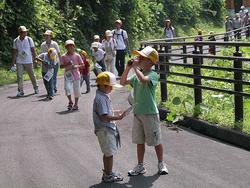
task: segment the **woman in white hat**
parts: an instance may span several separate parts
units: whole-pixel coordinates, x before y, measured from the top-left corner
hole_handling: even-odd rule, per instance
[[[106,67],[107,71],[109,71],[115,74],[115,64],[116,52],[116,48],[117,44],[115,39],[111,36],[113,36],[112,31],[108,30],[106,30],[105,34],[105,38],[102,42],[102,46],[104,50],[106,53],[104,60]]]

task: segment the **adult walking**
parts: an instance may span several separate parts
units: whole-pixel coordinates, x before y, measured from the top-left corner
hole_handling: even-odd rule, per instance
[[[33,41],[31,37],[27,36],[28,32],[28,29],[24,26],[20,26],[18,29],[19,35],[15,40],[14,38],[12,53],[12,65],[17,67],[17,76],[18,90],[17,97],[24,96],[23,83],[23,76],[24,70],[26,70],[29,76],[33,86],[35,94],[39,93],[37,82],[34,73],[33,62],[35,59],[36,55],[35,46]]]
[[[122,21],[118,19],[118,20],[115,21],[115,29],[112,31],[114,39],[115,39],[117,43],[116,52],[117,52],[116,57],[116,63],[115,63],[117,71],[118,71],[118,76],[120,77],[122,74],[124,70],[125,64],[125,56],[126,54],[129,50],[129,44],[127,32],[125,30],[121,29],[122,25]]]
[[[173,27],[170,19],[166,19],[168,20],[165,20],[165,24],[164,33],[165,37],[167,40],[167,42],[171,42],[172,40],[175,36],[175,31],[174,27]],[[168,44],[167,47],[169,49],[171,49],[171,45]]]
[[[116,48],[117,44],[115,39],[111,36],[113,36],[111,31],[110,30],[106,30],[105,34],[105,38],[102,42],[102,46],[106,54],[104,60],[106,67],[107,71],[109,71],[115,74],[115,66],[116,52]]]
[[[234,31],[234,35],[235,39],[241,39],[241,31],[240,27],[241,28],[243,24],[242,18],[241,20],[240,15],[241,14],[237,13],[236,12],[235,17],[233,20],[233,29],[237,31]]]
[[[44,34],[43,35],[45,39],[45,40],[41,45],[41,53],[45,53],[47,52],[49,48],[52,48],[56,49],[57,53],[57,54],[59,58],[57,58],[57,62],[55,62],[56,64],[54,68],[53,79],[52,77],[53,81],[52,81],[54,93],[57,93],[57,75],[59,67],[59,65],[61,57],[60,53],[60,49],[57,42],[53,41],[52,38],[53,32],[50,30],[46,30]]]

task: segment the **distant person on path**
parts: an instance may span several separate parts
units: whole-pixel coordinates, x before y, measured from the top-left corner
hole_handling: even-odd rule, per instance
[[[106,67],[104,62],[105,52],[105,51],[100,48],[99,49],[99,44],[97,42],[93,42],[91,46],[92,48],[92,58],[94,65],[94,70],[93,70],[96,76],[98,75],[100,71],[99,69],[101,69],[102,73],[104,71],[106,71]]]
[[[203,41],[202,30],[198,30],[197,33],[197,35],[194,40],[195,41],[200,42],[198,41]],[[199,47],[200,54],[201,52],[202,54],[201,50],[202,50],[200,45],[194,45],[194,48],[196,52],[198,47]]]
[[[125,56],[127,52],[130,53],[129,50],[129,45],[128,36],[127,32],[123,29],[121,29],[122,25],[122,21],[118,19],[118,20],[115,21],[115,29],[112,31],[114,39],[115,39],[117,43],[116,50],[116,61],[115,65],[118,72],[118,74],[119,78],[122,74],[124,70],[125,64]]]
[[[157,107],[156,98],[156,90],[159,79],[158,74],[151,69],[157,63],[159,58],[158,53],[156,50],[149,46],[146,46],[143,50],[139,51],[133,51],[133,54],[139,55],[139,57],[130,61],[133,63],[128,63],[124,72],[122,75],[120,82],[123,86],[130,84],[134,90],[133,95],[134,93],[133,113],[134,111],[134,120],[132,132],[132,142],[137,144],[137,156],[138,164],[133,169],[128,172],[129,175],[134,176],[145,173],[146,171],[144,164],[145,142],[149,146],[154,146],[155,150],[158,160],[158,173],[161,175],[168,174],[168,170],[166,164],[163,160],[163,148],[161,138],[161,130],[159,116],[159,112]],[[132,68],[135,73],[133,76],[128,78],[128,74]]]
[[[209,45],[209,53],[213,55],[216,55],[216,49],[215,45]],[[213,30],[212,32],[211,30],[209,33],[208,41],[212,41],[210,42],[216,41],[214,34]]]
[[[245,27],[249,26],[249,18],[250,18],[249,13],[249,12],[246,8],[245,11],[245,16],[243,18],[243,27]],[[246,33],[245,31],[246,35],[246,38],[249,38],[250,34],[249,29],[250,31],[250,28],[248,28],[250,27],[246,28]]]
[[[243,24],[242,18],[241,20],[240,15],[241,14],[237,13],[236,12],[235,17],[233,20],[233,28],[234,30],[239,29],[240,30],[234,31],[234,35],[235,39],[241,39],[241,29],[238,28],[241,28]]]
[[[233,27],[233,23],[229,16],[226,16],[225,25],[226,32],[225,36],[224,41],[229,41],[229,38],[231,41]]]
[[[32,83],[35,94],[38,94],[39,92],[37,83],[36,78],[34,74],[33,62],[34,62],[36,55],[35,46],[33,40],[28,36],[27,35],[28,30],[25,26],[20,26],[18,29],[19,35],[16,39],[15,38],[13,43],[12,58],[12,65],[17,67],[17,76],[18,90],[17,97],[19,97],[24,96],[23,83],[23,76],[24,70],[26,70],[29,76]]]
[[[175,36],[175,31],[174,27],[173,27],[170,19],[166,19],[168,20],[165,20],[165,23],[164,34],[167,40],[167,42],[171,42],[172,40]],[[169,48],[167,49],[171,49],[171,45],[166,46]]]
[[[241,19],[243,19],[245,15],[245,9],[246,11],[245,6],[241,6],[240,8],[239,15]]]
[[[109,71],[115,74],[115,67],[116,53],[116,49],[117,45],[116,41],[113,37],[112,31],[108,30],[106,30],[105,34],[105,38],[102,42],[102,47],[104,50],[106,54],[105,55],[104,61],[106,66],[107,71]]]
[[[80,90],[80,77],[81,77],[80,73],[79,68],[83,66],[83,62],[81,56],[75,52],[75,44],[73,40],[67,40],[65,43],[65,47],[67,51],[66,53],[62,55],[61,60],[61,68],[65,68],[64,79],[64,86],[66,95],[69,101],[68,106],[68,110],[78,110],[78,101],[81,95]],[[73,104],[72,95],[72,89],[74,92],[74,94],[75,100]]]
[[[122,181],[123,177],[120,174],[113,172],[113,156],[117,151],[120,144],[120,138],[118,129],[116,125],[115,121],[120,120],[125,116],[125,112],[117,111],[113,111],[112,104],[111,100],[109,95],[114,87],[121,87],[121,85],[116,84],[116,76],[112,73],[107,71],[100,73],[97,77],[97,81],[96,79],[98,89],[96,91],[96,95],[93,104],[93,120],[95,128],[95,133],[98,139],[101,150],[103,154],[103,163],[104,167],[103,172],[102,181],[106,183],[110,182],[115,182]]]
[[[81,50],[80,53],[80,55],[83,61],[83,67],[80,67],[81,79],[80,86],[82,87],[84,81],[86,84],[86,92],[84,93],[89,93],[90,91],[90,66],[87,52],[83,50]]]
[[[59,59],[58,57],[57,60],[54,70],[53,79],[53,83],[54,93],[57,93],[57,75],[59,67],[60,60],[61,58],[60,49],[58,45],[58,43],[53,40],[52,41],[53,32],[50,30],[46,30],[44,34],[43,35],[45,39],[45,40],[41,45],[41,53],[45,53],[47,52],[49,48],[52,48],[56,49]]]
[[[41,54],[37,56],[37,60],[40,61],[42,61],[42,74],[44,85],[46,89],[47,93],[47,99],[52,100],[54,95],[54,91],[53,78],[54,80],[53,74],[54,76],[54,70],[57,64],[58,58],[57,50],[54,48],[49,48],[47,52],[45,53],[41,53]]]

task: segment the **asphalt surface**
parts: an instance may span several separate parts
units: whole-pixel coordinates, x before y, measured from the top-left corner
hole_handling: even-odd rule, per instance
[[[124,182],[109,184],[101,183],[102,170],[102,155],[96,137],[93,132],[92,111],[92,105],[96,88],[92,87],[91,93],[83,95],[80,100],[78,112],[66,113],[67,100],[63,90],[63,80],[59,79],[58,93],[52,101],[44,100],[45,88],[40,80],[40,95],[32,95],[33,91],[30,81],[24,83],[24,87],[26,96],[21,98],[15,98],[17,88],[16,84],[5,86],[0,88],[0,183],[0,188],[115,188],[128,188],[132,187],[139,188],[211,188],[248,188],[250,184],[250,152],[198,134],[187,129],[183,129],[177,133],[163,125],[162,130],[165,158],[169,171],[169,175],[157,176],[157,161],[153,147],[146,147],[145,160],[147,171],[145,175],[134,177],[128,177],[126,172],[136,165],[136,146],[131,143],[132,114],[118,123],[120,130],[122,142],[122,147],[114,157],[114,170],[124,175]],[[124,89],[112,91],[112,98],[114,109],[125,109],[129,106],[127,99],[128,92]]]

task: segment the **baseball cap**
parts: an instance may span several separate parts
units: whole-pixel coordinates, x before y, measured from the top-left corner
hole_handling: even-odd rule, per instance
[[[99,43],[97,42],[93,42],[91,45],[92,48],[96,48],[94,47],[98,48],[99,47]]]
[[[104,72],[100,72],[102,73],[98,74],[96,81],[97,85],[105,85],[112,86],[118,88],[124,87],[121,85],[116,83],[116,77],[113,73],[106,71]]]
[[[67,40],[65,43],[65,47],[68,45],[73,45],[75,48],[75,44],[73,40]]]
[[[55,48],[49,48],[48,51],[48,53],[50,57],[52,60],[56,60],[57,56],[57,52]]]
[[[106,30],[105,33],[106,36],[109,37],[107,36],[112,36],[113,35],[111,30]]]
[[[119,19],[118,18],[115,22],[116,23],[120,23],[118,24],[122,25],[122,21]]]
[[[150,46],[145,47],[142,51],[141,49],[141,51],[135,50],[134,49],[133,54],[138,55],[145,57],[149,59],[155,64],[158,62],[159,57],[158,53],[155,49]]]
[[[94,35],[94,40],[99,39],[100,39],[99,35]]]
[[[42,35],[50,35],[51,36],[52,35],[52,31],[50,30],[46,30],[44,34]]]
[[[21,26],[18,28],[18,32],[27,32],[28,30],[25,26]]]

